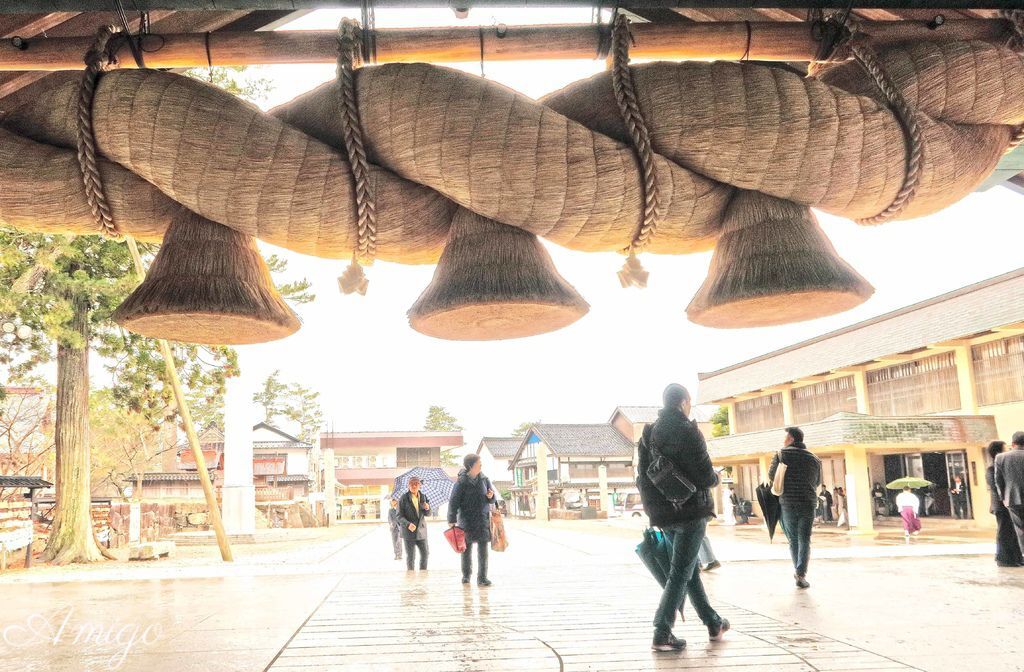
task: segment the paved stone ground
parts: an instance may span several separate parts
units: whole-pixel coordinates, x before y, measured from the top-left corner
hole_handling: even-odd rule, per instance
[[[713,531],[723,568],[705,577],[712,600],[735,627],[723,643],[711,643],[691,610],[677,633],[689,641],[687,652],[656,655],[648,650],[658,589],[631,552],[636,537],[600,526],[509,522],[512,545],[505,554],[492,554],[491,589],[459,584],[458,558],[442,541],[439,524],[432,529],[430,571],[409,573],[392,556],[384,527],[361,527],[297,552],[290,563],[282,551],[263,564],[256,558],[227,567],[211,563],[209,576],[201,576],[202,567],[152,564],[138,569],[108,565],[103,574],[90,570],[91,581],[46,581],[42,572],[26,583],[27,574],[0,576],[0,670],[75,672],[116,669],[153,672],[205,671],[398,670],[412,666],[428,672],[452,670],[640,670],[737,668],[750,671],[833,670],[1023,671],[1024,651],[1018,628],[1024,613],[1024,570],[997,569],[988,555],[952,555],[947,544],[912,545],[910,557],[858,557],[854,547],[843,558],[812,560],[811,591],[796,591],[786,561],[729,561],[744,544],[731,529]],[[821,539],[822,545],[837,554],[843,541]],[[907,555],[909,550],[894,545],[892,552]],[[770,549],[772,556],[784,550],[778,543]]]

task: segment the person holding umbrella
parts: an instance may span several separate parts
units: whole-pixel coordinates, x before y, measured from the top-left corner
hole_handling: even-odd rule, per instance
[[[921,523],[918,514],[920,506],[920,499],[912,493],[912,489],[909,485],[904,487],[902,492],[896,497],[896,505],[902,518],[905,532],[905,538],[909,544],[911,535],[917,536],[921,529]]]
[[[479,455],[472,453],[465,456],[463,463],[464,468],[460,472],[449,501],[448,522],[450,528],[458,526],[465,532],[466,549],[461,553],[462,575],[462,584],[468,584],[472,573],[472,556],[473,544],[477,545],[478,559],[477,582],[481,587],[493,585],[487,576],[488,564],[488,545],[491,540],[491,505],[496,502],[496,495],[489,479],[481,473],[482,465]]]
[[[430,509],[430,504],[425,493],[420,492],[421,484],[419,477],[413,476],[408,481],[408,491],[402,495],[398,507],[398,515],[405,547],[407,570],[414,571],[416,550],[419,549],[420,558],[419,565],[419,570],[426,570],[429,551],[427,539],[427,528],[426,524]]]
[[[811,587],[806,578],[809,562],[811,534],[818,502],[818,489],[821,482],[821,461],[803,444],[804,434],[799,427],[790,427],[785,430],[784,447],[773,459],[769,472],[769,480],[774,483],[781,470],[781,482],[772,491],[778,494],[781,507],[781,522],[789,542],[791,556],[795,571],[794,579],[798,588],[805,589]]]

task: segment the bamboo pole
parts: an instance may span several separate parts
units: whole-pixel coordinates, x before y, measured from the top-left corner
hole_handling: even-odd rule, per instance
[[[595,24],[528,26],[451,27],[375,30],[376,62],[429,62],[438,63],[488,61],[590,59],[598,56],[599,31]],[[677,60],[696,59],[775,61],[809,61],[815,58],[820,47],[807,22],[741,22],[637,23],[632,26],[636,44],[631,49],[632,58]],[[337,39],[335,30],[189,33],[144,36],[143,45],[147,67],[174,68],[268,64],[336,63]],[[858,24],[876,47],[899,42],[967,40],[1006,41],[1011,25],[1002,19],[966,19],[949,21],[934,27],[919,21],[877,21]],[[93,37],[25,39],[20,50],[10,41],[0,41],[0,71],[32,71],[81,70],[81,55],[92,45]],[[122,67],[136,67],[127,44],[121,44],[117,54]]]
[[[233,561],[232,551],[225,531],[213,488],[206,466],[205,460],[193,422],[169,344],[165,339],[157,339],[186,433],[196,464],[201,484],[209,511],[210,519],[212,523],[223,560],[227,562]],[[141,280],[145,278],[146,272],[135,240],[130,236],[125,236],[136,270]]]

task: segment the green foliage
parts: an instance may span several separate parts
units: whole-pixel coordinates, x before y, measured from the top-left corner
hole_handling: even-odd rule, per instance
[[[519,425],[512,431],[511,436],[519,438],[525,437],[530,428],[534,425],[541,423],[541,420],[538,420],[534,422],[524,422]]]
[[[273,81],[269,78],[257,76],[246,66],[217,66],[210,68],[191,68],[184,71],[184,75],[207,82],[243,99],[256,103],[265,98],[273,89]]]
[[[319,400],[320,393],[296,383],[286,384],[280,380],[280,370],[276,370],[265,379],[262,390],[253,395],[252,400],[264,408],[264,422],[274,425],[277,418],[284,418],[299,426],[298,438],[310,443],[315,443],[323,424],[323,415]]]
[[[427,415],[424,425],[424,430],[429,431],[449,432],[462,431],[463,427],[458,422],[456,418],[452,415],[442,406],[430,406]],[[441,461],[444,466],[456,466],[460,461],[454,452],[462,446],[443,448],[441,452]]]
[[[718,437],[728,435],[730,430],[728,407],[723,405],[719,407],[717,411],[713,415],[711,419],[712,427],[712,437]]]
[[[304,278],[298,281],[276,284],[277,289],[285,300],[297,305],[310,303],[315,300],[315,294],[311,292],[312,283]],[[286,272],[288,262],[275,254],[270,254],[265,260],[272,274],[282,274]]]
[[[449,432],[460,431],[463,429],[455,417],[448,412],[443,406],[430,406],[427,415],[424,425],[424,430],[429,431]]]

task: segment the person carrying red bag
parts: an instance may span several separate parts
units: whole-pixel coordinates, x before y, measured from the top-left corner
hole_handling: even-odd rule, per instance
[[[462,552],[462,584],[468,584],[472,573],[472,547],[476,543],[478,558],[477,581],[479,586],[490,586],[492,582],[487,578],[488,560],[488,545],[491,540],[491,506],[498,500],[489,479],[481,473],[482,467],[479,456],[475,454],[467,454],[463,460],[464,467],[460,472],[449,502],[448,515],[449,528],[459,527],[465,532],[466,550]]]

